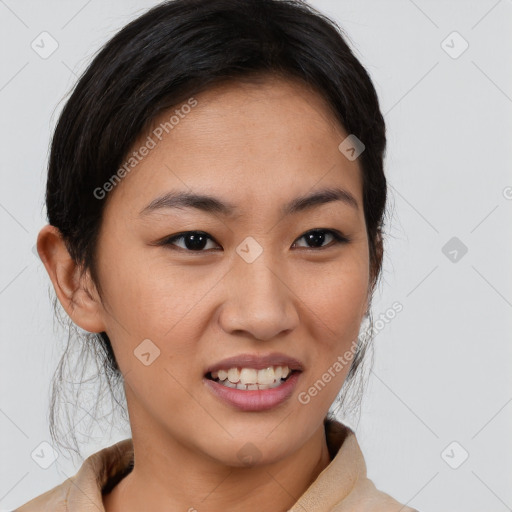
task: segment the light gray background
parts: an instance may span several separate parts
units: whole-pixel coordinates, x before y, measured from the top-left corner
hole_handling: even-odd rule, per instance
[[[379,95],[388,130],[386,166],[393,216],[388,231],[383,280],[374,303],[375,319],[398,300],[405,309],[375,337],[375,362],[357,431],[370,476],[378,487],[423,512],[445,511],[486,512],[512,510],[512,348],[510,336],[512,324],[512,175],[511,171],[512,109],[512,1],[354,0],[315,0],[310,3],[337,20],[350,38],[351,44],[371,75]],[[61,456],[45,471],[30,456],[42,441],[50,441],[47,420],[49,382],[60,352],[62,334],[54,334],[46,270],[32,251],[38,231],[45,223],[43,200],[49,138],[65,96],[98,48],[126,23],[157,2],[147,0],[83,1],[0,0],[1,67],[0,71],[1,147],[0,213],[1,233],[0,300],[1,335],[0,468],[0,509],[9,510],[65,480],[79,468]],[[46,30],[60,45],[48,59],[41,58],[30,46]],[[454,236],[469,249],[454,262],[441,249]],[[127,435],[120,434],[84,447],[88,454]],[[453,58],[464,42],[451,32],[456,31],[470,46],[459,57]],[[465,450],[470,456],[457,470],[447,465],[460,463]]]

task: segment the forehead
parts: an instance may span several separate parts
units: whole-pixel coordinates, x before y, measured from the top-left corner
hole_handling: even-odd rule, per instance
[[[156,118],[134,145],[132,151],[137,151],[150,137],[157,143],[116,188],[112,203],[124,199],[124,203],[138,206],[171,189],[230,197],[233,202],[249,208],[252,203],[257,208],[288,197],[302,195],[314,187],[339,186],[347,189],[362,204],[361,175],[358,161],[348,161],[338,150],[338,146],[347,134],[320,95],[299,82],[273,78],[255,82],[233,82],[217,85],[193,97],[194,102],[186,101],[172,107]],[[153,134],[160,129],[161,140]],[[195,106],[184,108],[186,104]]]
[[[196,138],[203,144],[211,140],[214,144],[223,141],[229,146],[241,142],[248,153],[254,146],[260,149],[262,143],[275,145],[289,143],[294,139],[301,144],[293,145],[297,148],[305,143],[316,144],[327,135],[344,135],[344,129],[336,119],[327,102],[320,94],[298,80],[273,77],[261,77],[255,81],[237,81],[219,84],[195,96],[198,105],[172,130],[175,142],[193,143]],[[152,125],[162,125],[169,117],[169,111],[155,119]],[[169,110],[179,109],[180,105]]]

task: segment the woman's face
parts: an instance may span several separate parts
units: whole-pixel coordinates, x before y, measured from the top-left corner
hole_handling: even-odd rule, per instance
[[[260,84],[224,84],[196,96],[191,108],[178,106],[162,115],[131,149],[141,155],[143,146],[154,146],[108,195],[98,246],[98,272],[103,302],[99,315],[110,340],[124,378],[132,431],[156,439],[170,438],[189,449],[230,465],[242,465],[250,459],[268,462],[280,460],[299,448],[318,431],[351,366],[345,352],[352,350],[367,306],[369,277],[369,252],[363,207],[361,170],[357,160],[349,161],[337,147],[348,135],[331,117],[320,97],[295,83],[273,79]],[[342,189],[340,199],[297,201],[327,189]],[[213,198],[197,201],[195,206],[175,200],[180,193]],[[157,128],[177,114],[165,132]],[[172,193],[175,199],[154,201]],[[287,381],[278,379],[290,368]],[[350,241],[337,242],[336,233]]]

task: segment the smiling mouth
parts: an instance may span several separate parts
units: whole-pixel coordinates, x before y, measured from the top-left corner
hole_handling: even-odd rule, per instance
[[[261,369],[235,367],[231,368],[207,373],[206,378],[214,381],[228,388],[243,390],[263,390],[276,388],[280,386],[290,378],[293,374],[301,372],[298,370],[292,370],[286,365],[280,366],[271,366]]]

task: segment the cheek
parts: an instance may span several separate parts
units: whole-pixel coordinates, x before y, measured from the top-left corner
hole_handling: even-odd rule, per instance
[[[365,260],[354,255],[354,257],[343,259],[320,271],[307,273],[305,278],[301,279],[301,298],[313,314],[312,318],[323,335],[318,334],[314,337],[329,344],[339,345],[342,340],[357,337],[361,320],[366,308],[367,291],[369,274]]]
[[[151,260],[144,256],[142,252],[130,251],[128,247],[117,247],[114,259],[108,260],[108,247],[104,246],[103,261],[114,261],[115,265],[104,265],[101,276],[106,300],[106,320],[109,334],[117,359],[122,370],[138,369],[139,362],[134,353],[142,342],[147,339],[154,343],[160,352],[155,364],[171,359],[177,368],[185,367],[185,363],[193,357],[199,333],[205,328],[201,323],[202,319],[197,313],[201,301],[214,285],[217,279],[210,270],[209,278],[205,270],[197,266],[186,269],[182,266],[172,265],[164,258],[158,257]]]
[[[115,263],[109,270],[105,270],[103,281],[107,283],[108,301],[130,329],[146,336],[162,337],[181,319],[187,315],[214,284],[216,278],[211,268],[173,263],[172,258],[166,256],[165,249],[159,248],[143,249],[126,246],[118,248],[114,259]]]
[[[179,268],[162,262],[157,263],[145,261],[126,251],[108,277],[109,305],[116,318],[109,321],[109,333],[114,352],[125,381],[127,396],[131,397],[132,404],[145,404],[144,407],[151,409],[155,417],[163,412],[159,409],[163,404],[172,403],[174,413],[190,410],[190,396],[186,391],[188,382],[197,381],[199,374],[191,372],[191,361],[197,360],[197,344],[205,327],[201,313],[201,299],[213,285],[204,280],[191,280],[192,270],[188,273]]]
[[[310,344],[310,370],[306,374],[298,394],[298,401],[304,408],[304,414],[309,414],[312,409],[325,413],[329,408],[338,394],[349,372],[357,344],[361,321],[366,307],[366,292],[368,284],[368,271],[363,258],[354,258],[332,267],[329,270],[307,280],[305,290],[312,290],[302,298],[309,309],[308,317],[311,321],[312,339],[315,341]]]

